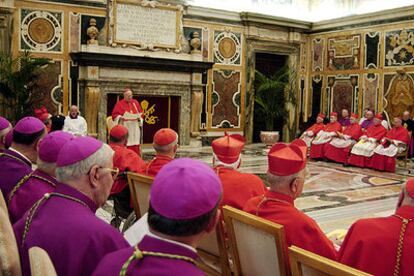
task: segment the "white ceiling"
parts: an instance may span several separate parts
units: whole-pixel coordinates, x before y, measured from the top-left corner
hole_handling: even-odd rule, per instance
[[[361,14],[406,6],[414,5],[414,0],[188,0],[187,3],[191,5],[241,12],[252,12],[301,20],[314,22],[341,17],[357,14]]]

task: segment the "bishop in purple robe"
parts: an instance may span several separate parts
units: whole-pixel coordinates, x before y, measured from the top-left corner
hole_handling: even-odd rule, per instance
[[[16,185],[9,195],[8,200],[8,207],[11,220],[13,223],[22,218],[26,211],[30,209],[32,205],[42,198],[44,194],[52,192],[57,187],[58,183],[55,177],[56,163],[57,157],[59,152],[66,142],[72,139],[73,135],[69,133],[61,131],[55,131],[44,137],[39,143],[37,164],[38,168],[32,173],[30,173],[24,177],[23,181],[19,181],[19,185]]]
[[[107,255],[99,264],[93,275],[97,276],[134,275],[205,275],[197,266],[198,257],[195,248],[202,237],[213,230],[220,215],[217,208],[221,199],[222,191],[220,180],[213,170],[203,162],[186,158],[180,158],[172,161],[161,169],[155,178],[150,193],[150,204],[148,214],[148,223],[151,231],[134,247],[123,249]]]
[[[22,178],[32,172],[32,163],[36,162],[37,158],[37,145],[39,141],[45,134],[45,126],[41,121],[33,117],[23,117],[16,125],[13,130],[13,138],[11,147],[0,152],[0,189],[5,199],[7,199],[9,194]]]
[[[11,131],[12,127],[11,123],[5,118],[0,116],[0,151],[4,150],[6,148],[5,139],[5,138],[10,131]]]
[[[57,166],[56,173],[59,184],[53,192],[45,194],[14,226],[15,233],[21,258],[23,275],[30,275],[30,267],[28,257],[28,250],[32,247],[37,246],[43,248],[48,253],[59,276],[85,275],[91,275],[99,261],[108,253],[128,247],[128,243],[117,230],[95,215],[96,210],[105,203],[117,174],[117,170],[112,168],[113,152],[109,146],[91,137],[78,137],[67,142],[60,151],[56,162]]]

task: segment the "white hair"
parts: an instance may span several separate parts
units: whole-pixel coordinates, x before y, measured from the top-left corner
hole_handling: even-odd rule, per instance
[[[108,161],[112,160],[114,152],[107,144],[103,144],[101,148],[90,156],[85,159],[73,164],[67,166],[61,167],[56,168],[56,174],[57,180],[64,183],[69,180],[77,179],[81,176],[88,174],[92,166],[96,165],[100,166],[104,166]]]
[[[241,157],[240,154],[236,162],[232,163],[225,163],[219,160],[217,156],[213,153],[214,163],[214,165],[218,166],[219,165],[224,167],[227,168],[237,169],[239,166],[241,161]]]
[[[292,183],[293,180],[299,177],[303,173],[301,172],[306,173],[306,168],[296,173],[291,175],[281,176],[276,175],[272,174],[269,170],[267,173],[267,177],[268,181],[271,186],[275,186],[284,185]]]
[[[38,157],[36,162],[37,168],[43,171],[52,171],[56,169],[56,163],[54,163],[46,162],[42,160]]]
[[[9,126],[4,129],[0,131],[0,138],[2,138],[6,136],[12,128],[11,124],[9,124]]]
[[[175,135],[177,136],[175,140],[169,144],[165,145],[159,145],[155,143],[153,143],[153,148],[154,148],[156,152],[165,153],[169,152],[174,146],[178,144],[178,134]]]

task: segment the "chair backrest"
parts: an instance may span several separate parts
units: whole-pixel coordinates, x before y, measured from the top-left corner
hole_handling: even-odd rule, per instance
[[[255,276],[280,275],[287,275],[288,269],[286,262],[286,249],[284,229],[283,226],[242,211],[228,206],[224,206],[223,211],[225,223],[234,261],[234,269],[235,275]]]
[[[21,276],[21,268],[19,254],[17,245],[14,233],[8,215],[1,208],[0,213],[0,275]]]
[[[128,183],[130,190],[135,212],[138,219],[148,211],[149,205],[149,200],[150,188],[152,184],[154,177],[131,172],[128,172],[127,175]]]
[[[29,255],[30,265],[31,275],[34,276],[57,276],[57,274],[53,264],[47,252],[43,249],[39,247],[33,247],[29,249]]]
[[[295,246],[291,246],[289,249],[289,254],[292,276],[367,276],[372,275],[353,268],[337,262],[316,254]]]
[[[112,116],[108,116],[106,119],[106,124],[107,136],[107,140],[109,143],[109,134],[111,129],[114,125],[114,120],[113,122]]]
[[[4,213],[8,216],[6,217],[10,217],[8,215],[8,210],[5,200],[1,191],[0,192],[0,209],[4,211]]]

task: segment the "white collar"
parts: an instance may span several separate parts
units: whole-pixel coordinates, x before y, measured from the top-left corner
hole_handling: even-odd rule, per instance
[[[16,153],[20,156],[24,158],[26,160],[31,164],[33,163],[24,155],[15,149],[11,147],[7,148],[11,151],[15,152]]]
[[[149,231],[149,232],[145,234],[153,238],[154,238],[167,242],[181,246],[186,248],[196,253],[197,253],[196,249],[193,247],[187,244],[182,243],[177,241],[175,241],[168,239],[163,238]]]

